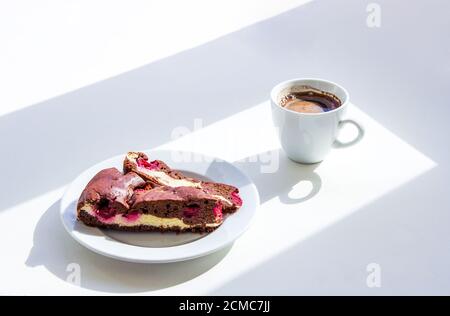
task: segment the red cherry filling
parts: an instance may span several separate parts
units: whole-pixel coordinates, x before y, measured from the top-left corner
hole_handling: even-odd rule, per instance
[[[216,218],[221,219],[223,218],[222,208],[222,204],[221,203],[217,203],[214,208],[213,211]]]
[[[238,206],[242,206],[243,202],[241,198],[238,193],[238,191],[235,191],[231,193],[231,198],[232,202]]]
[[[129,221],[136,221],[140,216],[140,215],[138,211],[132,211],[132,212],[124,214],[123,213],[123,217],[124,217]]]
[[[184,208],[183,212],[183,216],[189,218],[196,216],[198,214],[200,210],[200,206],[197,204],[193,204],[189,205],[185,208]]]
[[[141,167],[145,168],[149,170],[153,170],[159,168],[159,162],[155,160],[150,162],[142,158],[138,158],[137,160],[137,164],[140,168]]]
[[[101,199],[97,205],[97,207],[95,211],[98,216],[104,219],[110,219],[110,218],[115,216],[116,215],[116,211],[112,208],[111,209],[109,200],[105,199]]]

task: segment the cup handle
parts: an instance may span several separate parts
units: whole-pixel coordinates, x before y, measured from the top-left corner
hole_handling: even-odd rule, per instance
[[[341,142],[340,140],[336,139],[333,144],[333,147],[338,148],[343,148],[351,146],[359,142],[363,137],[365,133],[363,126],[359,123],[352,119],[347,119],[339,121],[338,129],[341,129],[344,125],[348,124],[352,124],[353,125],[357,128],[358,132],[358,134],[353,140],[345,142]]]

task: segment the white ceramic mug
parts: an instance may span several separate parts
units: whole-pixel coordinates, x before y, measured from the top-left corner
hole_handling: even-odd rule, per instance
[[[349,101],[349,95],[346,89],[335,83],[323,79],[305,78],[299,78],[285,81],[275,86],[271,92],[271,105],[274,124],[277,130],[282,147],[290,159],[300,163],[310,164],[322,161],[334,145],[342,147],[350,145],[358,141],[363,135],[363,130],[361,125],[352,120],[343,120]],[[341,106],[333,110],[320,113],[301,113],[290,110],[280,106],[280,98],[288,93],[294,87],[302,86],[306,85],[333,94],[341,100]],[[352,142],[343,143],[337,140],[338,132],[340,128],[344,123],[351,123],[357,127],[359,134]]]

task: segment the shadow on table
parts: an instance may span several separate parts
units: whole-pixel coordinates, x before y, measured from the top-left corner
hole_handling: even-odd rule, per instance
[[[281,202],[285,204],[292,204],[304,202],[312,198],[319,192],[322,185],[322,181],[319,175],[315,170],[320,164],[299,164],[289,159],[282,149],[278,149],[267,152],[260,153],[233,163],[246,173],[254,182],[258,189],[260,197],[261,204],[277,196]],[[292,195],[293,187],[302,182],[309,182],[311,187],[307,193],[296,197]]]
[[[204,273],[219,263],[230,250],[232,246],[201,258],[177,263],[157,264],[143,264],[123,262],[98,255],[83,247],[71,238],[64,229],[59,218],[59,201],[51,206],[40,219],[34,231],[33,247],[26,262],[26,266],[36,267],[41,265],[60,279],[66,281],[71,272],[66,271],[69,264],[74,263],[80,265],[81,273],[81,287],[109,293],[134,293],[162,289],[186,282]]]
[[[0,139],[0,147],[9,154],[3,156],[0,171],[4,178],[11,179],[8,184],[0,185],[0,191],[9,198],[0,200],[0,211],[70,182],[78,173],[99,161],[130,150],[148,149],[170,141],[172,130],[181,126],[193,130],[194,120],[200,118],[207,125],[223,119],[260,103],[266,99],[272,86],[284,79],[300,75],[333,77],[329,73],[317,70],[318,61],[299,58],[298,54],[304,52],[314,38],[314,34],[303,33],[302,40],[294,44],[291,36],[285,36],[287,32],[296,33],[299,27],[317,24],[307,14],[308,10],[321,8],[309,3],[298,8],[250,26],[202,45],[113,77],[0,117],[0,135],[9,135]],[[32,166],[37,166],[33,168],[13,168],[10,166]],[[294,18],[299,14],[303,15],[301,19]]]
[[[251,107],[265,100],[271,87],[279,81],[298,74],[292,64],[272,56],[287,39],[279,38],[280,44],[272,47],[273,39],[267,30],[280,34],[284,28],[283,17],[275,17],[199,46],[130,71],[0,117],[0,135],[9,135],[0,139],[0,148],[9,155],[3,155],[0,172],[4,178],[10,179],[9,184],[0,184],[0,190],[8,198],[0,200],[0,211],[70,182],[79,172],[98,162],[117,154],[122,154],[130,150],[149,149],[172,140],[172,131],[179,126],[193,131],[195,118],[202,119],[205,126]],[[37,166],[28,168],[13,168],[10,166],[32,166]],[[278,61],[268,69],[269,61]],[[314,67],[300,67],[305,71]]]

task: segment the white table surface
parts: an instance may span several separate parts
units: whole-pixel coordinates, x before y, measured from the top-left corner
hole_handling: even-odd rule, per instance
[[[449,182],[450,82],[449,1],[377,1],[381,9],[381,27],[369,28],[366,23],[368,1],[270,1],[195,1],[188,6],[182,1],[91,2],[19,1],[0,3],[0,135],[0,194],[0,294],[145,294],[149,295],[332,294],[450,294],[450,207]],[[187,262],[153,265],[123,263],[97,255],[77,244],[62,228],[57,205],[66,185],[82,171],[97,162],[129,150],[159,147],[196,151],[228,159],[244,170],[257,184],[262,203],[253,226],[230,247],[215,254]],[[321,164],[305,166],[293,163],[284,156],[274,134],[267,98],[270,88],[279,81],[294,77],[322,77],[341,83],[350,91],[352,102],[348,116],[364,125],[366,132],[362,142],[348,148],[336,149]],[[381,268],[381,287],[367,287],[367,266],[373,262]],[[71,262],[80,265],[81,281],[79,286],[67,282]],[[348,127],[340,137],[351,138],[355,131]],[[193,131],[182,138],[173,139],[177,131]]]

